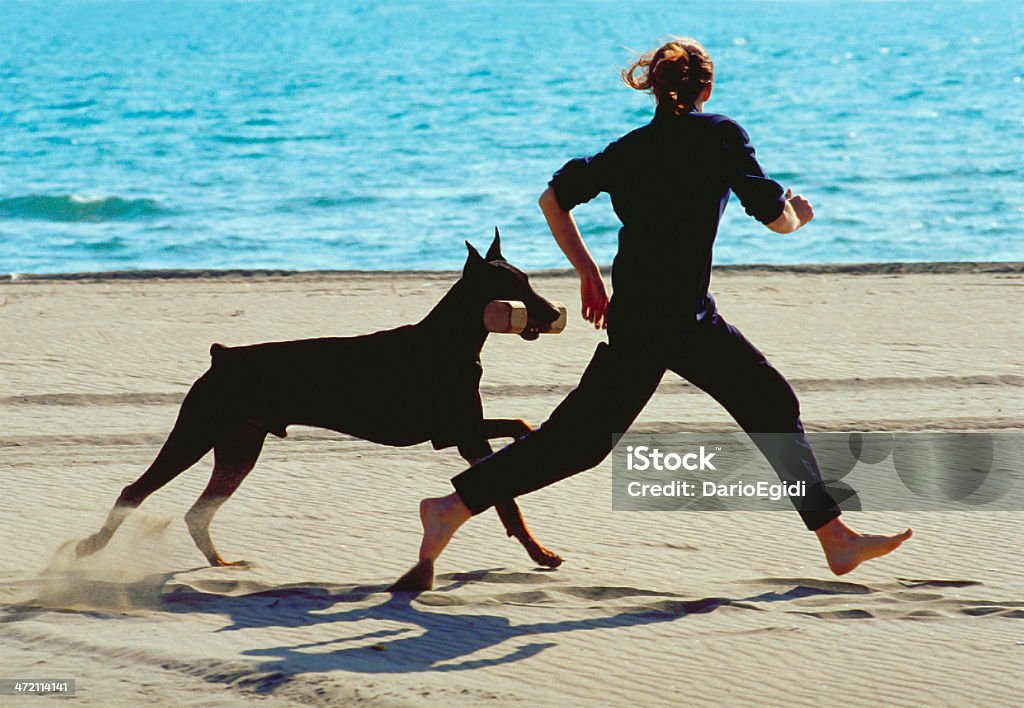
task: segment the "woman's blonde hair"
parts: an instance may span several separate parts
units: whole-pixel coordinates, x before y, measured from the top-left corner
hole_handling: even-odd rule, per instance
[[[643,54],[630,66],[621,72],[622,79],[631,88],[651,92],[655,97],[659,106],[668,106],[677,114],[691,110],[700,94],[712,83],[714,75],[713,63],[706,49],[696,40],[689,38],[675,38],[656,49]]]

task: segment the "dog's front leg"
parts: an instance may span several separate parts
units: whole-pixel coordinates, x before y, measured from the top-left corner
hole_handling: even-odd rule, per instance
[[[483,429],[485,436],[489,439],[504,437],[516,439],[530,432],[533,428],[522,419],[485,419],[483,422]]]
[[[556,568],[564,561],[560,556],[546,548],[537,541],[526,526],[520,510],[514,498],[494,505],[509,537],[514,537],[524,546],[531,558],[538,564],[547,567]]]
[[[522,544],[533,561],[542,566],[553,568],[558,567],[564,561],[560,556],[546,548],[535,539],[527,527],[517,503],[513,498],[494,505],[509,537],[514,537]],[[531,427],[522,419],[490,419],[483,421],[485,434],[489,437],[518,437],[530,431]],[[492,450],[488,440],[480,440],[471,445],[459,445],[460,454],[472,465],[490,454]]]

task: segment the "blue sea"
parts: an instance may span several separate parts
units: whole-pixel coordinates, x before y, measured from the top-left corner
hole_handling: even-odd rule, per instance
[[[846,1],[800,0],[479,2],[343,1],[244,2],[182,0],[150,2],[0,0],[0,274],[150,269],[449,269],[461,267],[465,238],[485,247],[495,226],[501,227],[510,259],[528,268],[566,267],[535,203],[552,172],[571,157],[592,153],[652,116],[651,99],[622,85],[617,74],[635,55],[675,33],[703,40],[716,62],[717,84],[707,110],[731,115],[748,129],[766,172],[811,200],[818,216],[811,226],[789,237],[774,235],[746,216],[736,202],[728,209],[715,250],[717,263],[781,263],[1024,260],[1024,4],[1020,0]],[[619,227],[606,196],[574,211],[597,261],[611,263]]]

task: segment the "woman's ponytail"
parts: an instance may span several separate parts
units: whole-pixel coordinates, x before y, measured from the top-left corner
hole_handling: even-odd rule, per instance
[[[674,39],[654,50],[641,55],[633,64],[621,73],[623,81],[632,88],[653,93],[659,105],[669,105],[676,114],[690,111],[701,94],[712,82],[714,74],[713,63],[704,47],[694,39]]]

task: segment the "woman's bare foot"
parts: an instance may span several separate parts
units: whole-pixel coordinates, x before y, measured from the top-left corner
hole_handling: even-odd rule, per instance
[[[444,497],[424,499],[420,503],[420,517],[424,531],[419,554],[420,560],[436,561],[459,527],[473,515],[456,492]]]
[[[837,576],[848,573],[864,562],[890,553],[912,536],[912,529],[908,529],[899,534],[889,536],[858,533],[845,524],[839,516],[815,531],[825,553],[829,567]]]
[[[433,561],[428,559],[419,562],[388,588],[388,592],[418,592],[427,591],[432,589],[434,576]]]
[[[424,531],[419,554],[419,562],[388,589],[393,592],[408,591],[417,592],[431,590],[433,585],[434,571],[434,563],[460,526],[471,517],[471,513],[457,494],[453,493],[445,497],[422,500],[420,504],[420,516]]]

